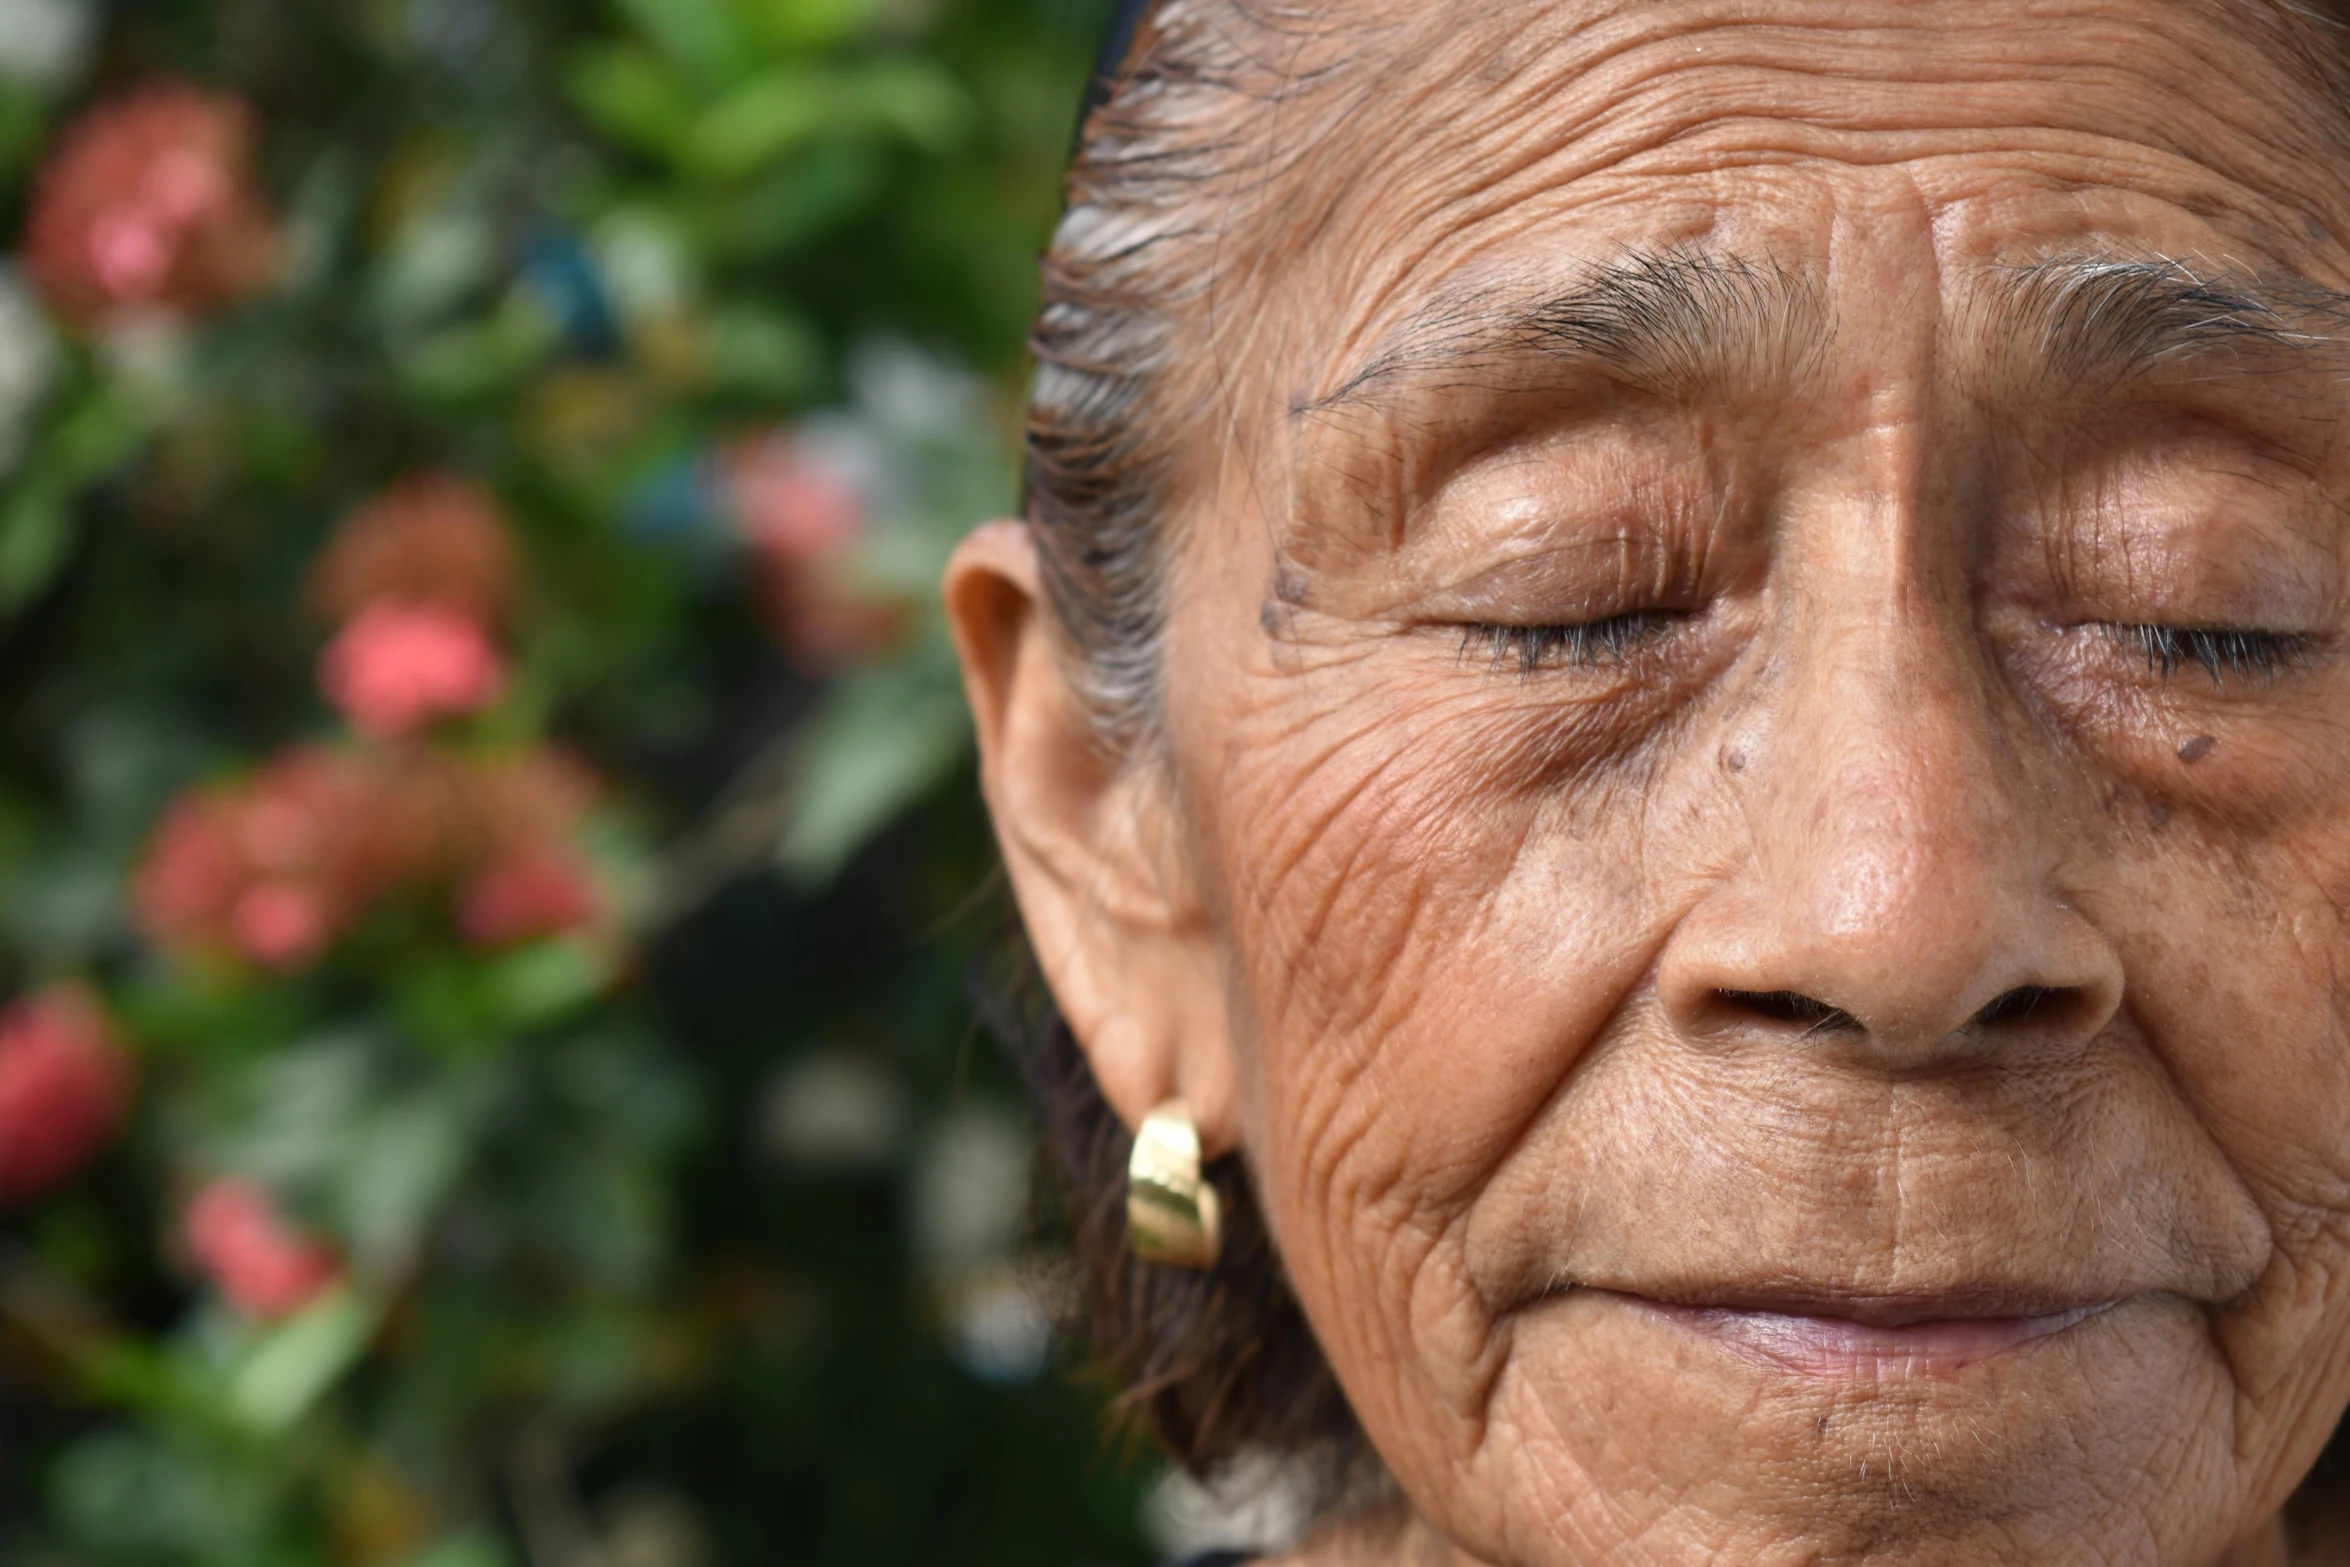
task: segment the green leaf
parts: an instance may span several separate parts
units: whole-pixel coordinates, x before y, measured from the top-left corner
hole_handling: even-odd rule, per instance
[[[878,8],[876,0],[740,0],[746,24],[755,34],[759,44],[771,53],[811,51],[837,45],[850,39],[868,23]]]
[[[702,262],[693,237],[676,214],[650,202],[612,210],[596,223],[588,241],[599,276],[615,308],[626,319],[663,318],[686,307],[700,293]]]
[[[878,61],[840,77],[837,91],[843,119],[862,129],[893,134],[922,149],[935,152],[949,148],[960,138],[971,117],[969,99],[952,79],[934,67],[914,60]]]
[[[267,1477],[216,1448],[137,1431],[109,1431],[87,1438],[67,1450],[51,1475],[53,1513],[70,1543],[106,1562],[171,1564],[235,1562],[255,1565],[284,1559],[269,1547],[274,1503]]]
[[[434,213],[403,228],[371,277],[370,302],[389,333],[409,333],[445,315],[493,275],[499,263],[497,237],[486,215],[470,212]]]
[[[110,859],[93,852],[87,841],[64,837],[43,860],[0,882],[0,930],[26,954],[54,972],[87,966],[106,944],[120,936],[125,901],[119,867]]]
[[[227,1406],[250,1425],[264,1432],[279,1432],[300,1420],[361,1356],[376,1326],[377,1312],[348,1287],[336,1287],[290,1319],[270,1329],[232,1373],[226,1391]]]
[[[470,1531],[438,1543],[404,1563],[402,1567],[511,1567],[512,1558],[496,1540],[485,1532]]]
[[[690,170],[724,181],[746,177],[824,135],[883,136],[934,151],[949,146],[968,121],[968,102],[949,77],[931,67],[911,61],[885,61],[851,69],[824,71],[800,65],[779,65],[725,94],[698,118],[681,149]]]
[[[747,64],[743,37],[725,0],[616,0],[617,5],[676,66],[708,85],[718,85],[738,77]]]
[[[789,66],[773,69],[723,96],[697,119],[681,148],[685,162],[695,172],[722,180],[742,178],[812,138],[835,118],[838,110],[826,76],[806,67]]]
[[[244,971],[231,969],[157,974],[144,984],[116,992],[113,1000],[129,1031],[150,1051],[202,1060],[245,1059],[284,1048],[305,1031],[309,1021],[304,995],[297,987],[256,982]]]
[[[76,517],[61,487],[45,476],[21,482],[0,514],[0,617],[23,608],[49,586],[67,559],[74,536]]]
[[[548,1025],[598,997],[612,981],[612,971],[601,950],[582,940],[555,939],[531,944],[496,958],[486,969],[484,991],[493,1020],[512,1029]]]
[[[83,1383],[95,1399],[141,1412],[159,1424],[182,1426],[222,1438],[232,1435],[235,1426],[223,1418],[209,1380],[146,1340],[125,1336],[108,1338],[92,1348],[77,1367]]]
[[[45,95],[19,85],[0,86],[0,176],[13,176],[37,156],[49,129],[50,111]]]
[[[126,402],[101,385],[71,407],[48,438],[46,457],[58,479],[70,486],[80,486],[110,475],[133,456],[147,432],[144,423]]]
[[[68,559],[79,528],[77,503],[81,490],[118,470],[135,453],[147,430],[125,402],[103,385],[92,388],[70,405],[40,439],[38,458],[16,481],[0,518],[0,617],[22,608],[46,589]]]
[[[176,1142],[195,1165],[254,1176],[281,1188],[315,1186],[337,1168],[357,1127],[374,1104],[384,1045],[367,1033],[349,1029],[320,1033],[214,1069],[201,1083],[204,1092],[179,1097],[173,1105]]]
[[[805,244],[852,217],[886,193],[890,162],[880,149],[866,143],[822,142],[768,170],[750,189],[727,203],[724,226],[732,230],[745,250],[755,256],[771,256]]]
[[[721,386],[778,402],[800,402],[819,391],[827,369],[824,345],[804,319],[783,309],[747,303],[732,305],[713,312],[709,322],[711,371]]]
[[[601,1303],[585,1303],[547,1322],[537,1350],[543,1358],[551,1394],[559,1402],[584,1412],[623,1406],[643,1376],[647,1349],[645,1329],[627,1313]]]
[[[595,945],[578,939],[557,938],[529,944],[488,958],[467,954],[420,964],[397,986],[396,1008],[403,1025],[430,1044],[446,1049],[476,1051],[491,1048],[513,1033],[551,1024],[597,999],[613,981],[611,958]]]
[[[410,1264],[425,1232],[463,1172],[486,1098],[481,1077],[469,1074],[399,1098],[365,1118],[340,1155],[336,1181],[340,1232],[347,1238],[359,1266],[380,1274]]]
[[[806,885],[827,882],[866,841],[947,774],[964,753],[969,734],[968,713],[958,687],[931,668],[916,666],[873,670],[852,676],[835,688],[807,734],[791,808],[778,847],[778,861],[791,878]]]
[[[673,156],[694,122],[691,98],[677,79],[655,56],[638,47],[609,45],[583,49],[574,56],[565,82],[572,102],[592,125],[623,144],[666,157]]]
[[[562,330],[550,312],[527,289],[511,292],[497,313],[485,321],[427,334],[406,347],[399,364],[415,394],[429,401],[458,404],[480,398],[515,382],[539,366],[559,345]]]

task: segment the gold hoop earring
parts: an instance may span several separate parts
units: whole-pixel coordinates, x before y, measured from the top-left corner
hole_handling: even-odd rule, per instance
[[[1196,1122],[1184,1102],[1177,1098],[1151,1111],[1137,1131],[1130,1160],[1127,1209],[1131,1242],[1136,1255],[1146,1261],[1203,1271],[1214,1267],[1221,1243],[1221,1211],[1217,1192],[1204,1176]]]

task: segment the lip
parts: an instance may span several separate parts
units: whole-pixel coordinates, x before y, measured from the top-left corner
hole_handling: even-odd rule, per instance
[[[1764,1304],[1671,1301],[1625,1292],[1607,1291],[1692,1333],[1798,1373],[1829,1377],[1863,1374],[1947,1374],[1994,1357],[2019,1352],[2048,1341],[2110,1311],[2119,1301],[2018,1305],[1987,1312],[1952,1302],[1897,1300],[1870,1303],[1774,1301]]]

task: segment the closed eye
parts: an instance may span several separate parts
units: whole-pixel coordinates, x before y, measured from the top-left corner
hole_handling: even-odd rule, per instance
[[[1601,668],[1619,665],[1635,652],[1657,639],[1686,616],[1662,611],[1640,611],[1577,624],[1525,625],[1474,623],[1462,627],[1461,656],[1464,662],[1474,653],[1482,654],[1495,672],[1514,666],[1522,675],[1553,667]]]
[[[2126,623],[2108,629],[2145,659],[2149,671],[2166,681],[2188,667],[2199,667],[2216,686],[2233,681],[2247,684],[2268,679],[2296,667],[2315,651],[2315,640],[2307,635],[2218,627],[2181,627]]]

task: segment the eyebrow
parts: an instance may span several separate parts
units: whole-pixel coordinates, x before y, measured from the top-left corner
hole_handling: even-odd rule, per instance
[[[2074,385],[2120,384],[2192,366],[2242,370],[2277,367],[2325,353],[2321,368],[2333,369],[2350,325],[2350,297],[2296,276],[2202,273],[2180,259],[2088,256],[2056,259],[1992,273],[1976,292],[2008,367]]]
[[[1604,263],[1561,290],[1485,286],[1444,294],[1406,318],[1334,392],[1293,405],[1292,416],[1306,418],[1380,404],[1404,394],[1484,389],[1497,368],[1531,357],[1673,398],[1736,381],[1789,383],[1801,379],[1825,355],[1833,328],[1821,293],[1809,280],[1772,261],[1707,253],[1634,251]],[[2116,386],[2193,366],[2236,370],[2305,367],[2350,375],[2350,296],[2295,276],[2205,273],[2174,257],[2126,258],[2100,254],[2061,258],[1991,271],[1975,289],[1968,306],[1986,312],[1996,363],[2012,375],[2063,386]]]
[[[1443,294],[1405,319],[1334,392],[1293,405],[1292,416],[1309,417],[1382,402],[1402,390],[1436,392],[1482,388],[1487,371],[1531,357],[1665,394],[1686,395],[1730,379],[1797,378],[1825,345],[1826,314],[1812,285],[1773,262],[1706,253],[1634,251],[1601,264],[1563,289],[1545,290],[1490,285]]]

